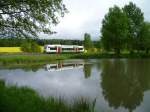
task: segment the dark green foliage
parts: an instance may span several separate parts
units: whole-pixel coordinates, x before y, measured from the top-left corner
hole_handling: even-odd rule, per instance
[[[94,43],[94,47],[96,48],[100,48],[98,49],[102,48],[102,41],[100,40],[92,42]]]
[[[51,44],[55,44],[68,45],[83,45],[83,41],[81,40],[73,40],[69,39],[71,40],[63,39],[39,39],[41,40],[37,40],[38,44],[44,46],[42,45]]]
[[[58,19],[60,16],[64,16],[64,14],[66,11],[65,5],[62,2],[62,0],[0,0],[0,35],[5,36],[29,37],[35,37],[39,36],[36,34],[39,32],[48,33],[52,33],[51,29],[50,29],[52,25],[56,25],[58,23]]]
[[[30,43],[24,42],[26,43],[22,43],[21,48],[22,51],[27,52],[31,52],[31,43]]]
[[[90,34],[86,33],[84,35],[84,45],[85,49],[88,49],[86,50],[93,48],[93,42],[92,42]]]
[[[41,52],[41,48],[37,43],[33,42],[32,44],[31,42],[31,51],[34,52],[39,52],[40,53]]]
[[[145,50],[146,52],[146,54],[148,54],[150,49],[150,23],[149,22],[145,22],[143,23],[139,36],[140,34],[139,41],[139,45],[138,50]]]
[[[60,39],[33,39],[30,41],[36,42],[38,45],[43,46],[47,44],[55,44],[70,45],[83,45],[83,41],[81,40],[74,40]],[[0,38],[0,47],[17,47],[21,46],[24,41],[24,39],[16,38]]]
[[[51,97],[48,99],[43,98],[38,95],[37,93],[30,89],[25,87],[20,88],[14,87],[6,87],[4,83],[5,82],[0,81],[0,112],[93,112],[91,108],[92,107],[90,103],[85,99],[77,99],[77,101],[74,101],[73,105],[71,105],[67,104],[64,100],[60,98],[61,99],[55,99]]]
[[[41,48],[37,43],[28,41],[24,41],[21,46],[21,50],[24,52],[29,52],[36,53],[40,53],[41,52]]]
[[[127,18],[125,14],[119,7],[115,6],[112,8],[110,8],[108,13],[103,20],[102,27],[102,31],[101,29],[102,35],[102,41],[104,48],[104,49],[109,50],[113,49],[115,52],[115,53],[119,54],[121,49],[125,46],[125,43],[128,32],[128,29]]]
[[[107,51],[112,51],[112,50],[117,54],[119,54],[121,49],[128,51],[130,51],[131,54],[137,51],[138,52],[144,51],[145,50],[147,54],[148,54],[150,47],[150,26],[148,22],[144,22],[144,15],[140,8],[137,7],[134,3],[130,2],[127,6],[126,4],[121,10],[119,7],[115,6],[114,8],[110,8],[108,13],[105,17],[102,24],[102,29],[101,31],[102,35],[101,40],[102,38],[102,47]]]
[[[137,7],[134,3],[130,2],[129,4],[124,6],[123,10],[128,18],[128,30],[129,32],[127,38],[127,48],[131,51],[129,52],[133,52],[135,50],[139,50],[140,44],[140,40],[141,42],[140,37],[141,36],[140,33],[144,20],[144,15],[140,8]]]
[[[22,39],[16,38],[0,38],[0,47],[19,47],[22,43]]]

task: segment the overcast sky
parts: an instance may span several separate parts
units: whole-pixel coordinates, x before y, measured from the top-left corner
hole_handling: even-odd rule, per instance
[[[95,40],[99,39],[100,33],[101,23],[104,16],[108,11],[109,8],[114,6],[115,5],[122,7],[126,4],[127,4],[131,1],[135,3],[137,6],[141,8],[144,13],[144,16],[146,21],[150,21],[150,0],[63,0],[64,2],[64,3],[69,11],[69,13],[65,15],[65,17],[61,19],[60,18],[60,22],[56,27],[52,28],[58,33],[54,35],[42,35],[41,33],[41,37],[50,38],[69,39],[78,39],[82,40],[83,38],[84,33],[86,32],[91,34],[93,40]]]

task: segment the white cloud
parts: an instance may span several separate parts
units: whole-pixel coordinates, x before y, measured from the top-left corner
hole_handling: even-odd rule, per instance
[[[57,33],[58,34],[47,36],[49,35],[43,36],[46,37],[51,38],[76,39],[83,39],[83,36],[86,31],[92,35],[92,39],[98,39],[100,34],[100,32],[101,22],[104,17],[104,16],[108,11],[109,8],[114,6],[115,5],[122,7],[126,4],[128,4],[131,0],[64,0],[64,3],[69,11],[69,13],[65,15],[65,17],[60,20],[60,22],[54,29]],[[149,1],[147,0],[133,0],[131,1],[135,3],[136,3],[138,7],[140,7],[145,14],[145,17],[147,21],[149,20],[150,22],[150,15]]]

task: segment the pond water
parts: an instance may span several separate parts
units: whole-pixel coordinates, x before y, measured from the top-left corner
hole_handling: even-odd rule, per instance
[[[102,59],[98,60],[70,60],[55,62],[38,66],[22,67],[23,68],[18,67],[14,68],[0,67],[0,80],[3,80],[7,86],[14,86],[21,87],[26,86],[31,88],[37,92],[42,96],[46,98],[50,97],[50,96],[58,98],[63,97],[66,101],[70,102],[79,97],[83,97],[89,101],[92,102],[96,101],[95,108],[96,112],[102,111],[103,112],[150,112],[150,59]]]

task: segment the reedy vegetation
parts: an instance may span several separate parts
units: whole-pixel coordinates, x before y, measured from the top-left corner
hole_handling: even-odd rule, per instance
[[[38,95],[36,92],[29,88],[25,87],[18,88],[14,86],[12,87],[6,87],[3,81],[0,81],[0,112],[94,112],[94,107],[95,103],[91,104],[88,101],[88,100],[82,98],[75,101],[70,105],[66,103],[63,99],[56,99],[52,97],[46,99]]]

